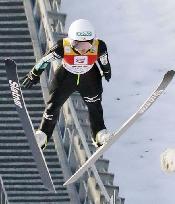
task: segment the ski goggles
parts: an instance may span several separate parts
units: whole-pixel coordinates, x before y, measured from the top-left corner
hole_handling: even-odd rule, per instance
[[[85,41],[81,41],[73,40],[71,43],[72,47],[76,50],[82,54],[85,54],[92,46],[93,40]]]

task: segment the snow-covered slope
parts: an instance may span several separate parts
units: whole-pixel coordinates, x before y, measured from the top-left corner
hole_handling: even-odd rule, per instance
[[[165,72],[170,69],[175,69],[175,0],[112,0],[108,1],[100,0],[92,1],[76,0],[72,1],[64,0],[62,3],[62,11],[68,13],[67,24],[67,28],[73,20],[81,18],[87,18],[95,25],[98,37],[106,41],[108,47],[110,60],[112,67],[112,80],[108,83],[104,81],[104,91],[103,100],[105,120],[108,127],[112,132],[119,127],[124,121],[130,117],[150,94],[160,80]],[[120,186],[120,195],[126,198],[126,204],[175,204],[175,174],[167,175],[160,171],[159,157],[161,152],[167,147],[175,147],[175,78],[166,91],[144,116],[125,134],[112,146],[105,156],[110,159],[110,164],[111,172],[115,172],[115,183]]]

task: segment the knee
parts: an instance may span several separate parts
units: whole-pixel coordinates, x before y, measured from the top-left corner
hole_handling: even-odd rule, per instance
[[[52,121],[57,120],[57,118],[59,114],[60,110],[60,106],[54,106],[50,104],[46,107],[46,108],[43,114],[43,117],[47,120]]]
[[[91,113],[95,114],[103,111],[101,102],[99,99],[98,101],[92,102],[86,102],[86,104],[88,108],[89,113],[91,114]]]
[[[102,98],[101,95],[102,94],[98,94],[92,97],[86,96],[88,97],[83,97],[84,100],[87,105],[96,104],[101,103]]]

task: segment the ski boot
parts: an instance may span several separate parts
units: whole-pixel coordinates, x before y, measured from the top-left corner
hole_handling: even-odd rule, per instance
[[[35,135],[37,142],[38,146],[43,150],[46,148],[47,144],[47,135],[43,132],[41,130],[37,130],[35,133]]]
[[[107,130],[108,129],[103,129],[99,131],[96,135],[95,142],[94,140],[94,145],[97,147],[99,147],[106,143],[109,139],[111,135]]]

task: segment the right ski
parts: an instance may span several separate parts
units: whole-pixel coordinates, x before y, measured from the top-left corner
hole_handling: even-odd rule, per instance
[[[174,70],[170,70],[172,71],[168,71],[164,76],[163,79],[159,85],[153,92],[151,95],[143,104],[127,121],[115,132],[113,134],[111,137],[105,144],[98,148],[96,152],[79,168],[63,185],[65,186],[77,181],[83,174],[84,172],[88,170],[88,168],[92,167],[92,166],[103,153],[113,144],[114,144],[115,141],[128,130],[130,126],[134,124],[150,107],[164,91],[171,81],[173,79],[175,72]]]
[[[56,192],[53,182],[42,151],[41,150],[38,145],[34,134],[35,134],[33,126],[29,115],[26,107],[21,89],[19,83],[17,72],[17,68],[16,64],[13,60],[9,59],[5,59],[5,67],[10,88],[13,100],[17,111],[21,120],[22,125],[26,135],[35,161],[42,180],[46,188],[53,192]]]

